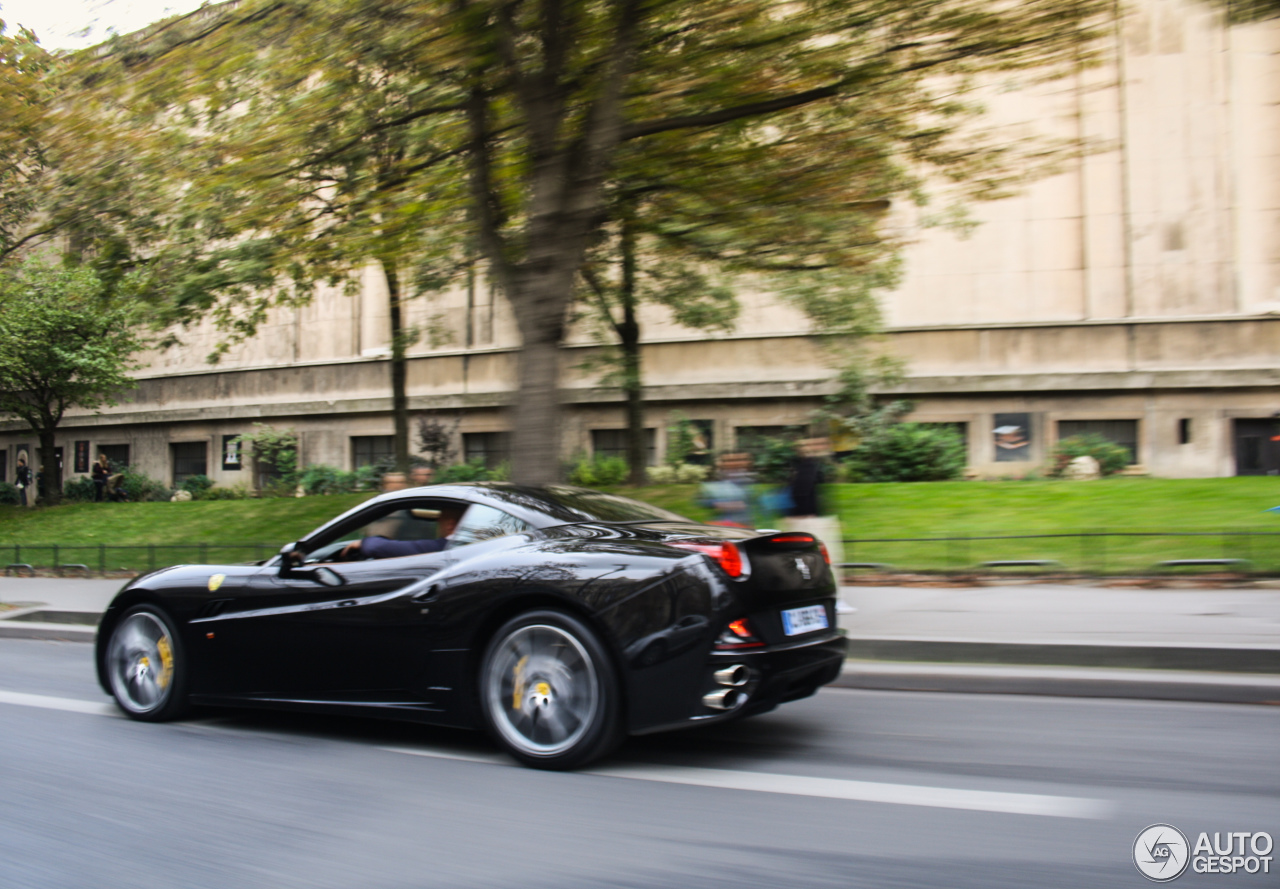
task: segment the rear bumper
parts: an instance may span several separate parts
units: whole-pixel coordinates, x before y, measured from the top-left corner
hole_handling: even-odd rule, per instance
[[[830,632],[815,639],[757,649],[709,653],[700,674],[690,683],[682,683],[685,691],[678,697],[683,703],[663,719],[631,726],[633,735],[717,722],[770,710],[782,703],[809,696],[838,677],[846,656],[848,642],[843,636]],[[728,686],[717,680],[716,672],[738,665],[745,667],[749,678],[740,686]],[[706,703],[706,695],[727,690],[735,697],[731,706],[720,708]]]
[[[742,687],[747,699],[738,708],[743,715],[765,712],[782,703],[810,696],[823,686],[835,680],[839,675],[847,654],[848,642],[843,636],[833,633],[812,641],[775,646],[750,652],[740,651],[713,653],[711,657],[712,672],[729,664],[744,664],[751,672],[752,680]],[[716,686],[712,675],[709,690]]]

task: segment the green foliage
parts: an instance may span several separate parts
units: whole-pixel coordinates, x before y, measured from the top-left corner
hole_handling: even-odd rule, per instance
[[[967,462],[967,455],[962,437],[954,430],[913,423],[899,423],[890,425],[863,438],[858,447],[844,462],[845,474],[850,481],[869,482],[905,482],[950,480],[961,477]]]
[[[765,437],[754,452],[752,468],[757,479],[762,482],[775,483],[785,482],[789,477],[798,453],[795,441],[791,439],[771,437]]]
[[[132,467],[124,467],[121,473],[124,477],[121,486],[127,500],[133,502],[160,502],[169,501],[173,493],[172,489],[161,482],[151,478],[144,473]]]
[[[1123,470],[1130,462],[1129,450],[1095,433],[1087,433],[1082,435],[1068,437],[1059,441],[1054,449],[1050,466],[1046,470],[1046,474],[1053,478],[1061,478],[1070,462],[1077,457],[1089,456],[1097,460],[1102,475],[1107,476],[1112,475]]]
[[[663,465],[649,467],[646,474],[649,481],[654,484],[695,484],[704,481],[710,474],[710,467],[703,465],[683,463],[673,465],[668,463]]]
[[[13,484],[6,482],[0,482],[0,505],[19,505],[21,502],[20,492]]]
[[[482,458],[476,458],[468,462],[451,465],[437,471],[433,479],[433,483],[441,484],[456,482],[489,481],[505,480],[503,465],[492,469],[487,467]]]
[[[348,472],[323,464],[312,464],[303,471],[299,482],[308,496],[350,493],[358,490],[360,482],[359,471]]]
[[[568,479],[572,484],[595,488],[620,485],[627,481],[629,474],[629,466],[623,457],[598,455],[592,456],[584,454],[578,457],[568,474]]]
[[[685,463],[689,455],[696,451],[696,442],[698,430],[695,424],[685,415],[679,411],[672,411],[672,425],[667,428],[667,445],[665,461],[668,465],[675,467]]]
[[[187,492],[191,494],[194,500],[206,499],[209,491],[215,486],[213,480],[206,475],[200,474],[196,474],[185,479],[179,484],[179,489]]]
[[[66,482],[63,487],[63,495],[65,499],[75,502],[92,502],[95,498],[96,486],[91,478],[84,476],[77,476]]]
[[[205,500],[214,500],[219,501],[252,499],[256,494],[246,485],[238,485],[234,486],[215,486],[207,490],[199,499]]]
[[[263,493],[269,496],[293,496],[299,480],[298,453],[298,438],[294,429],[280,429],[264,424],[256,424],[257,432],[240,436],[240,441],[251,444],[257,482]]]
[[[139,366],[132,357],[144,344],[134,331],[137,307],[125,297],[111,296],[93,269],[68,265],[55,266],[30,258],[16,267],[0,269],[0,416],[11,415],[23,421],[44,440],[51,440],[66,411],[75,407],[94,411],[116,404],[117,396],[134,385],[129,373]],[[58,491],[49,492],[56,501]]]

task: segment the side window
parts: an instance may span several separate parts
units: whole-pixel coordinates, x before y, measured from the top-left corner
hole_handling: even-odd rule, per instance
[[[531,530],[533,526],[526,522],[496,508],[480,504],[474,504],[468,508],[451,537],[450,548]]]

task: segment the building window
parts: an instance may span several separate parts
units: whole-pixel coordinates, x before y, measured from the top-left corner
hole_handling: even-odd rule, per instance
[[[1058,440],[1086,434],[1094,434],[1123,447],[1129,452],[1128,464],[1137,464],[1138,420],[1099,420],[1067,421],[1058,421]]]
[[[170,444],[173,472],[173,486],[178,487],[188,478],[198,475],[207,475],[208,466],[207,461],[208,446],[206,441],[175,443]]]
[[[352,460],[352,468],[357,468],[385,463],[389,464],[394,461],[394,436],[386,435],[382,436],[351,436]]]
[[[510,433],[505,431],[462,433],[464,462],[478,461],[489,468],[494,468],[510,459]]]
[[[627,456],[627,429],[597,429],[591,431],[592,453],[594,457],[618,457],[625,460]],[[656,466],[657,453],[656,448],[656,429],[647,426],[644,431],[645,466]]]
[[[110,445],[98,444],[96,453],[107,456],[111,471],[119,472],[129,465],[130,453],[130,446],[126,444],[118,444]]]
[[[1179,444],[1188,444],[1191,440],[1191,421],[1188,417],[1178,420],[1178,440]]]

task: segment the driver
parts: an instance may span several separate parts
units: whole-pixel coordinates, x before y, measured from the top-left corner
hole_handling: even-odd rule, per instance
[[[410,540],[397,540],[379,536],[371,536],[351,543],[344,547],[339,556],[340,559],[360,558],[377,559],[413,555],[441,551],[445,549],[465,510],[447,506],[440,509],[437,521],[437,530],[441,537],[434,539]]]

